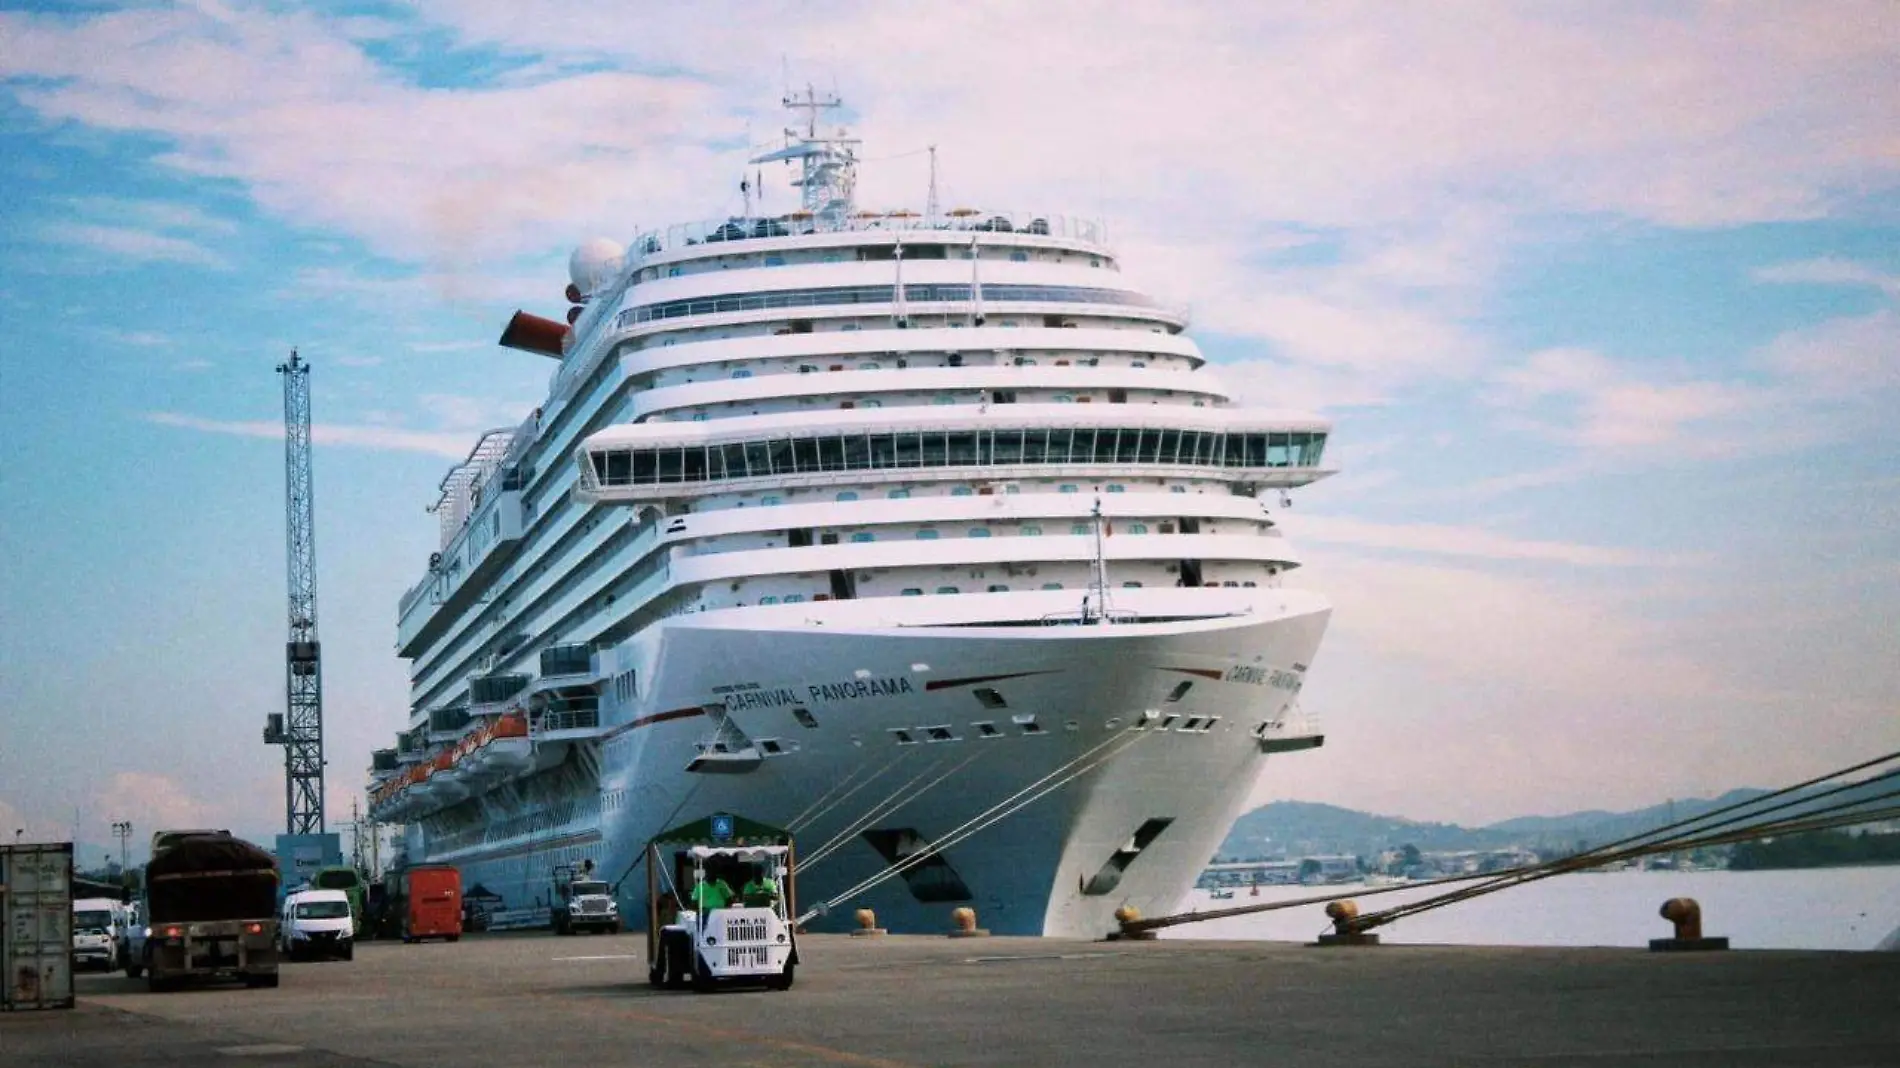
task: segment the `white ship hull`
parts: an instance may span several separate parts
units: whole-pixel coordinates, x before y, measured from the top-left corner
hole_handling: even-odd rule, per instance
[[[672,824],[722,810],[794,830],[801,855],[800,908],[836,897],[890,868],[871,835],[895,851],[906,830],[935,843],[1013,799],[1026,804],[941,850],[943,865],[919,866],[920,893],[898,876],[846,896],[819,928],[847,927],[852,909],[870,906],[885,926],[910,931],[948,930],[951,909],[967,904],[996,933],[1100,936],[1114,927],[1113,911],[1127,904],[1150,916],[1171,911],[1183,898],[1244,805],[1265,760],[1261,725],[1278,723],[1317,647],[1330,610],[1320,598],[1301,591],[1259,590],[1248,614],[1176,623],[1012,628],[758,629],[696,616],[670,620],[621,649],[624,658],[654,663],[651,689],[599,737],[599,819],[538,826],[527,838],[448,853],[466,877],[520,906],[544,890],[550,864],[575,857],[595,858],[611,882],[629,871],[650,836]],[[686,772],[716,726],[705,706],[728,708],[731,721],[754,742],[778,744],[746,772]],[[1167,821],[1118,875],[1102,875],[1116,853],[1153,821]],[[641,909],[646,876],[639,872],[621,885],[626,905]],[[791,709],[803,709],[817,726],[802,726]]]

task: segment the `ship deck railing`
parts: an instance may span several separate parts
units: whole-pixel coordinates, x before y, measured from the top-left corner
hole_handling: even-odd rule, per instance
[[[1012,233],[1068,239],[1105,247],[1107,242],[1107,225],[1098,218],[1042,213],[958,208],[932,217],[904,210],[889,212],[860,211],[841,219],[828,219],[801,212],[772,216],[731,217],[676,224],[639,235],[630,247],[634,255],[644,258],[699,245],[844,232],[899,232],[908,234],[950,234]]]

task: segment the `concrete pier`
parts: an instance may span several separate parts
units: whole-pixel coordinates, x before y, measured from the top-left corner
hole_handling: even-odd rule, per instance
[[[1286,944],[1176,941],[1096,943],[1057,940],[810,936],[793,991],[665,992],[647,986],[640,935],[568,938],[526,934],[470,937],[456,944],[364,944],[353,962],[287,964],[278,990],[214,988],[154,996],[121,975],[80,977],[75,1011],[0,1016],[0,1066],[268,1065],[283,1068],[370,1065],[446,1068],[742,1066],[1078,1065],[1131,1068],[1482,1065],[1794,1068],[1900,1064],[1900,955],[1743,951],[1720,954],[1652,954],[1643,949],[1542,949],[1387,946],[1338,951]]]

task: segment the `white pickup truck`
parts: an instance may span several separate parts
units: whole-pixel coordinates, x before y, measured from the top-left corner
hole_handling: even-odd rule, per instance
[[[123,961],[120,952],[122,932],[127,925],[125,906],[116,900],[108,898],[84,898],[73,901],[73,923],[72,927],[73,963],[75,968],[96,967],[108,971],[119,970]]]

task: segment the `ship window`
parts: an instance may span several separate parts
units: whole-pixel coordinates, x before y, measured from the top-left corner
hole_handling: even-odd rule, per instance
[[[804,594],[788,594],[783,598],[783,602],[788,604],[795,603],[802,603],[805,599]]]
[[[732,372],[731,377],[734,379],[747,379],[753,376],[752,371],[743,369]]]
[[[836,494],[836,500],[840,502],[857,501],[859,497],[858,493],[854,491],[842,491]]]
[[[933,742],[954,741],[956,737],[948,726],[929,726],[924,728],[927,741]]]
[[[1090,533],[1090,528],[1088,524],[1077,523],[1072,525],[1071,532],[1074,535],[1086,535]]]
[[[922,596],[924,591],[920,588],[916,588],[904,588],[901,592],[901,596]]]
[[[1164,699],[1165,703],[1177,702],[1187,694],[1194,685],[1192,681],[1182,681],[1175,686]]]
[[[858,532],[852,534],[850,540],[854,543],[868,543],[875,540],[875,535],[870,532]]]
[[[866,362],[858,365],[858,370],[877,370],[881,369],[881,365],[875,362]]]
[[[1028,256],[1026,252],[1020,251],[1012,251],[1009,255],[1010,262],[1028,262]]]
[[[1133,523],[1128,526],[1127,533],[1132,534],[1146,534],[1150,531],[1146,524],[1138,523]]]
[[[936,588],[936,593],[940,595],[956,594],[960,592],[959,587],[952,585],[940,586]]]
[[[978,527],[976,528],[970,528],[968,532],[968,537],[973,538],[987,538],[992,536],[992,532],[986,527]]]
[[[968,486],[957,486],[952,489],[951,495],[956,497],[973,496],[973,489]]]
[[[1075,484],[1061,484],[1059,487],[1059,492],[1069,494],[1078,492],[1078,486]]]
[[[760,506],[775,506],[782,503],[782,498],[777,495],[766,495],[761,497],[760,502]]]
[[[760,598],[759,605],[774,605],[779,603],[779,597],[767,595]]]
[[[916,540],[937,540],[939,536],[939,532],[934,529],[925,528],[916,531]]]
[[[898,489],[887,492],[887,499],[907,499],[911,497],[911,492],[907,489]]]
[[[889,731],[898,745],[906,745],[913,744],[915,740],[907,729],[892,729]]]
[[[991,687],[982,687],[974,690],[973,695],[985,709],[999,709],[1007,707],[1007,703],[999,691]]]
[[[1018,528],[1019,535],[1024,536],[1040,536],[1042,533],[1042,527],[1033,525],[1026,525]]]
[[[1058,582],[1048,582],[1043,584],[1041,588],[1044,590],[1060,590],[1064,588],[1062,583]]]
[[[792,716],[803,728],[814,729],[818,727],[818,722],[808,709],[801,707],[794,707],[791,711]]]
[[[1007,584],[992,584],[987,587],[986,592],[1008,592],[1010,588]]]
[[[1121,484],[1110,484],[1106,487],[1106,491],[1110,493],[1121,493],[1125,492],[1125,486]]]
[[[1025,735],[1031,735],[1043,733],[1043,729],[1037,721],[1036,716],[1032,714],[1023,714],[1012,717],[1012,721],[1017,725],[1021,733]]]
[[[971,723],[980,736],[986,738],[993,738],[1002,737],[1002,733],[992,721],[978,721]]]
[[[769,267],[775,267],[786,265],[783,256],[777,255],[768,255],[764,257],[764,266]]]

